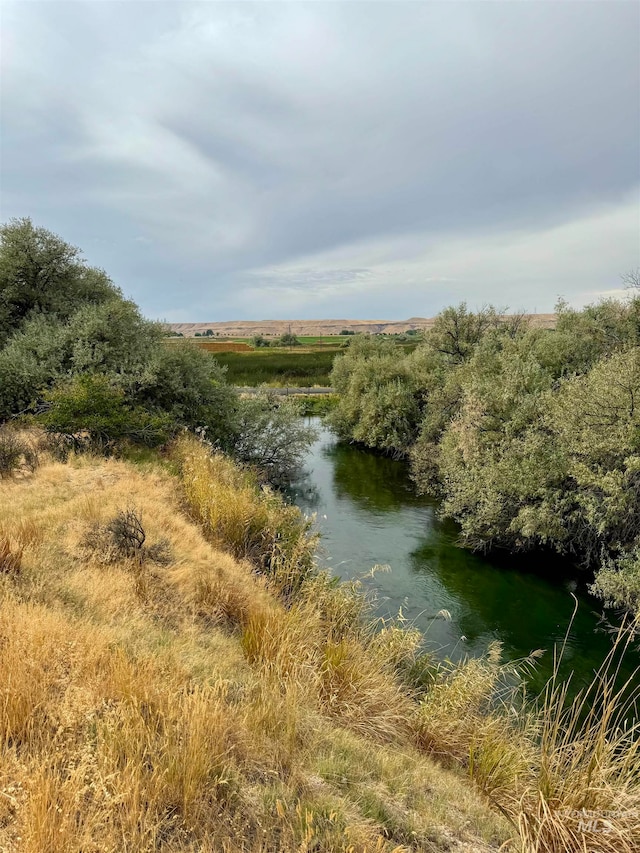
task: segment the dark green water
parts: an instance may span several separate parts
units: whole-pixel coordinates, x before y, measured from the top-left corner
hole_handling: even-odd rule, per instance
[[[338,443],[318,418],[312,420],[320,435],[307,457],[307,475],[293,487],[293,501],[307,513],[315,513],[322,536],[321,561],[344,579],[364,576],[376,565],[388,565],[391,571],[366,578],[365,586],[377,595],[377,613],[384,617],[401,615],[425,632],[428,646],[441,655],[456,659],[466,654],[481,655],[491,640],[501,640],[507,660],[522,658],[536,648],[547,650],[530,682],[534,690],[541,688],[551,672],[554,645],[562,645],[575,604],[571,592],[579,599],[579,609],[569,632],[561,673],[566,677],[572,670],[575,688],[588,682],[610,648],[609,635],[599,627],[603,605],[586,593],[587,575],[553,556],[541,556],[532,561],[517,555],[501,559],[485,558],[458,547],[456,526],[437,517],[438,504],[431,499],[414,495],[404,464]],[[452,620],[434,618],[441,609],[449,610]]]

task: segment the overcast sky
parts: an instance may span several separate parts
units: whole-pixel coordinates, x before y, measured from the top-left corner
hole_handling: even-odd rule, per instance
[[[1,218],[28,216],[81,248],[91,265],[102,266],[147,315],[172,321],[283,318],[401,318],[432,315],[446,305],[465,299],[474,306],[489,302],[517,309],[551,311],[559,294],[578,306],[620,289],[620,274],[640,265],[640,5],[636,2],[198,2],[2,1]]]

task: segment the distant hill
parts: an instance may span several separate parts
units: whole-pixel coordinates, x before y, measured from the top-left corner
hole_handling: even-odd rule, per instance
[[[319,320],[285,320],[241,321],[174,323],[167,324],[170,329],[187,337],[193,336],[197,333],[203,334],[210,328],[216,335],[227,337],[251,337],[259,334],[267,336],[279,336],[290,331],[297,336],[314,336],[337,335],[344,330],[366,333],[402,333],[411,330],[427,330],[434,324],[434,318],[413,317],[403,321],[333,319]],[[555,324],[555,314],[527,315],[534,325],[546,328],[553,328]]]

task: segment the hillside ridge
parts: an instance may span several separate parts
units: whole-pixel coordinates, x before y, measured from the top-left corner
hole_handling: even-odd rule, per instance
[[[341,331],[359,332],[376,334],[385,333],[389,334],[406,332],[410,330],[428,330],[435,323],[435,318],[412,317],[402,321],[380,320],[336,319],[310,320],[233,320],[227,321],[166,323],[168,328],[187,337],[193,336],[197,333],[202,334],[209,329],[221,336],[236,337],[250,337],[257,334],[277,336],[289,331],[299,336],[314,336],[339,335]],[[555,323],[556,314],[529,314],[525,315],[534,325],[551,329]]]

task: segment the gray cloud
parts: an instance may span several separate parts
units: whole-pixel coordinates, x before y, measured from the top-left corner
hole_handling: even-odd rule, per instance
[[[431,314],[452,299],[505,302],[548,311],[559,292],[576,302],[618,286],[618,273],[639,264],[640,104],[640,8],[634,3],[273,3],[25,2],[3,5],[2,168],[2,217],[28,215],[80,246],[152,315],[185,320],[264,316],[400,316]]]

